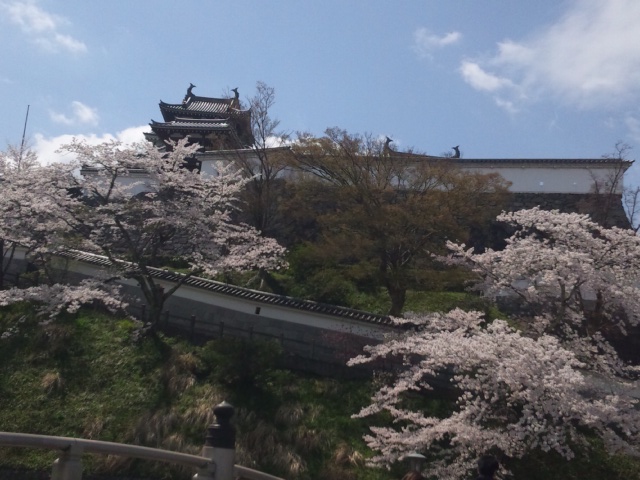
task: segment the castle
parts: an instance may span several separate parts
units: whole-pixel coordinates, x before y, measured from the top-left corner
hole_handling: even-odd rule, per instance
[[[497,173],[510,183],[512,198],[509,209],[514,210],[540,205],[544,208],[591,214],[594,219],[610,226],[629,227],[620,199],[622,192],[622,176],[633,162],[614,158],[536,159],[519,158],[505,159],[492,158],[486,159],[462,158],[456,155],[451,158],[445,159],[472,173]],[[237,88],[232,90],[235,96],[228,98],[203,97],[192,94],[192,89],[196,87],[192,83],[181,103],[167,103],[160,101],[159,106],[164,122],[150,122],[151,133],[144,134],[148,140],[159,146],[166,146],[165,141],[187,138],[202,147],[197,156],[198,168],[204,172],[215,173],[215,162],[239,156],[249,160],[256,155],[251,128],[251,109],[242,109]],[[411,154],[411,161],[429,161],[439,157]],[[397,154],[398,159],[408,160],[401,152],[387,151],[392,161]]]
[[[203,152],[228,149],[238,149],[249,148],[254,142],[251,130],[251,110],[241,110],[238,89],[233,89],[235,96],[231,98],[217,98],[196,96],[191,91],[195,87],[192,83],[181,103],[173,104],[160,101],[159,105],[164,121],[160,122],[152,120],[150,125],[152,132],[145,134],[146,139],[163,148],[168,140],[175,141],[188,137],[192,143],[197,143],[201,145]]]

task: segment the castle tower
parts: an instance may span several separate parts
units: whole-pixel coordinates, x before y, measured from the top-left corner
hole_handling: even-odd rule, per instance
[[[169,140],[176,141],[187,137],[191,143],[199,143],[202,152],[220,150],[229,150],[246,148],[252,145],[254,141],[251,131],[251,110],[242,110],[237,89],[233,89],[235,96],[231,98],[223,98],[203,97],[192,94],[192,89],[196,87],[191,83],[182,102],[177,104],[171,104],[160,101],[159,105],[164,121],[158,122],[153,120],[149,124],[153,132],[145,134],[146,139],[158,146],[166,146],[165,141]]]

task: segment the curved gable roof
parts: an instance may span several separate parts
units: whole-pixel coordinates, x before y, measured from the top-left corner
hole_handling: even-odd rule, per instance
[[[177,104],[166,103],[161,100],[159,104],[163,117],[167,122],[174,120],[176,116],[188,117],[215,118],[220,115],[239,114],[247,114],[249,110],[243,111],[234,107],[235,99],[231,98],[217,98],[196,96],[192,95],[186,99],[183,103]]]

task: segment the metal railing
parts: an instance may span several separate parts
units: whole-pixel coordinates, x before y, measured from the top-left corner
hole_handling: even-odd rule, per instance
[[[6,432],[0,432],[0,446],[38,448],[61,451],[61,455],[53,463],[51,480],[82,480],[82,456],[87,453],[124,456],[128,457],[175,464],[191,467],[197,471],[191,479],[196,480],[232,480],[238,478],[250,480],[282,480],[281,478],[234,464],[235,452],[235,429],[230,423],[230,419],[233,414],[233,407],[225,402],[213,408],[217,421],[208,427],[205,445],[200,456],[141,446],[77,438]]]

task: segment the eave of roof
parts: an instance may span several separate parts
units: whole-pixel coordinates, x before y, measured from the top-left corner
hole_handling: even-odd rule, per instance
[[[153,119],[149,125],[154,129],[169,129],[192,130],[230,130],[232,125],[224,119],[198,119],[176,118],[177,119],[169,122],[156,122]]]
[[[128,168],[127,170],[118,175],[121,177],[130,176],[141,176],[147,178],[149,177],[149,171],[143,168]],[[80,170],[80,174],[92,174],[94,175],[102,173],[104,170],[103,168],[82,166]]]
[[[291,146],[280,146],[278,147],[269,147],[262,149],[251,148],[251,147],[236,149],[210,150],[203,152],[199,152],[198,155],[205,155],[208,153],[219,155],[246,155],[254,153],[258,150],[268,152],[291,151]]]

